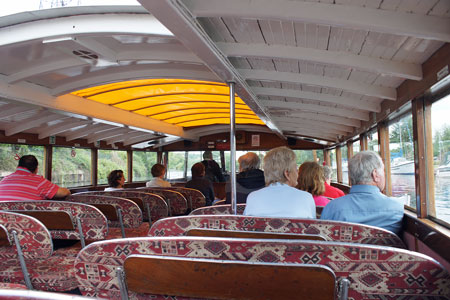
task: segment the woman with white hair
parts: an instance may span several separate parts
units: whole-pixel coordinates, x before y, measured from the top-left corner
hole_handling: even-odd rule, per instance
[[[267,217],[300,218],[316,218],[316,211],[314,201],[310,193],[296,189],[298,175],[297,170],[295,153],[290,149],[286,147],[278,147],[268,152],[264,158],[264,172],[266,187],[248,194],[246,209],[245,207],[244,215]]]

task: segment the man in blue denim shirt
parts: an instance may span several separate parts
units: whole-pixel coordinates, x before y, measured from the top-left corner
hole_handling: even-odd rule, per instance
[[[385,178],[384,165],[380,157],[376,152],[370,151],[363,151],[354,155],[349,161],[348,167],[352,186],[348,195],[336,199],[327,204],[324,208],[321,215],[321,219],[344,221],[376,226],[386,229],[395,233],[399,234],[401,230],[401,222],[404,214],[403,205],[395,200],[388,197],[381,193],[385,186]]]

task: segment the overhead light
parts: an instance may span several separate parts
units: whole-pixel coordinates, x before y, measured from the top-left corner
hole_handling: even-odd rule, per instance
[[[51,43],[55,43],[65,41],[69,41],[74,39],[71,37],[58,37],[60,38],[56,38],[46,39],[41,42],[44,44]]]

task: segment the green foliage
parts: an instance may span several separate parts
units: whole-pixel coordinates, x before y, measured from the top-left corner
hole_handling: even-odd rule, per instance
[[[43,176],[44,172],[44,147],[40,146],[25,145],[17,144],[0,144],[0,176],[3,177],[12,173],[17,169],[18,162],[15,158],[16,153],[20,156],[27,155],[34,155],[37,159],[39,164],[38,169],[38,174]]]

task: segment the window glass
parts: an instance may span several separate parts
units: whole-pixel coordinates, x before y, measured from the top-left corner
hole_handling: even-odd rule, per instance
[[[368,134],[368,150],[375,151],[379,153],[378,137],[378,133],[376,129],[371,131]]]
[[[185,151],[174,151],[168,153],[168,164],[167,168],[166,177],[168,179],[180,179],[184,177],[185,159]]]
[[[392,197],[401,197],[401,200],[407,205],[416,208],[415,186],[414,165],[413,131],[412,128],[412,114],[409,114],[404,117],[394,122],[389,125],[389,143],[391,175],[392,187]]]
[[[193,165],[199,162],[203,161],[202,152],[200,151],[190,151],[192,152],[188,152],[188,162],[187,175],[189,178],[192,177],[191,169]]]
[[[236,172],[239,173],[239,165],[238,161],[239,157],[249,152],[253,152],[257,154],[260,159],[260,169],[263,170],[263,161],[264,157],[267,152],[268,151],[256,151],[250,150],[252,151],[236,151]],[[224,152],[225,158],[225,163],[226,169],[229,173],[231,168],[230,165],[230,151],[226,151]]]
[[[151,171],[151,167],[157,162],[157,153],[155,152],[133,151],[133,169],[132,167],[133,180],[134,182],[143,181],[148,181],[152,179]]]
[[[360,140],[356,140],[358,141],[354,141],[353,144],[353,155],[354,155],[359,152],[360,152]]]
[[[330,150],[330,158],[332,170],[332,175],[331,180],[335,182],[337,182],[337,170],[336,155],[336,151],[337,150],[334,149]]]
[[[125,179],[127,179],[127,155],[126,151],[110,150],[98,150],[98,184],[107,184],[107,177],[111,171],[116,170],[123,170]]]
[[[434,163],[435,185],[434,189],[435,203],[434,209],[429,209],[430,214],[447,222],[450,223],[450,121],[448,117],[450,114],[450,95],[447,95],[446,97],[434,103],[431,110],[432,118],[432,128],[433,150]]]
[[[91,150],[89,149],[76,148],[58,147],[53,147],[52,168],[52,182],[58,185],[66,187],[73,187],[91,185]]]
[[[342,147],[341,147],[342,165],[342,179],[344,184],[348,184],[349,183],[348,172],[348,154],[347,147],[346,145]]]
[[[37,158],[38,162],[38,175],[44,175],[44,169],[45,165],[44,158],[44,147],[42,146],[25,145],[19,144],[0,144],[0,177],[2,178],[14,172],[18,165],[18,157],[16,160],[16,154],[20,157],[24,155],[33,155]]]

